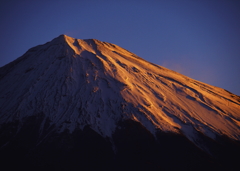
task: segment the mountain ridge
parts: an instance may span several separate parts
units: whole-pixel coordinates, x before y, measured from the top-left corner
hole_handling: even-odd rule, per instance
[[[101,147],[110,153],[108,157],[114,155],[111,149],[121,157],[116,161],[124,161],[129,149],[138,162],[138,148],[144,151],[148,149],[152,152],[141,152],[141,157],[148,156],[153,152],[154,156],[151,160],[155,166],[159,166],[155,160],[162,150],[169,160],[171,156],[165,148],[172,152],[176,151],[177,156],[181,156],[185,148],[188,152],[186,159],[199,160],[207,163],[213,159],[208,158],[203,151],[211,155],[218,154],[218,150],[222,148],[220,144],[224,143],[226,138],[226,144],[239,144],[240,138],[240,97],[220,88],[209,85],[193,79],[176,72],[149,62],[126,50],[116,45],[93,39],[75,39],[65,35],[61,35],[47,43],[29,49],[24,55],[12,62],[0,68],[0,127],[2,139],[0,143],[1,149],[9,149],[14,154],[11,148],[19,147],[18,151],[22,155],[21,147],[27,151],[26,155],[38,157],[30,151],[36,148],[45,153],[37,152],[36,155],[44,156],[42,160],[48,155],[47,149],[53,148],[53,157],[59,149],[64,157],[65,153],[71,155],[76,148],[82,152],[89,142],[92,146],[86,149],[91,150],[93,148],[102,153]],[[92,140],[100,141],[100,146],[94,147]],[[177,163],[185,167],[183,161],[176,157]],[[80,148],[74,141],[84,145]],[[227,146],[223,156],[228,153]],[[162,160],[169,162],[168,160],[159,156]],[[161,145],[153,140],[154,138],[159,141]],[[197,162],[194,167],[202,165]],[[93,151],[93,155],[101,155]],[[30,147],[25,146],[26,140]],[[71,154],[67,149],[71,148]],[[184,148],[181,150],[175,147]],[[87,154],[87,150],[82,157]],[[153,151],[158,148],[157,152]],[[197,156],[192,152],[196,152]]]
[[[62,70],[58,77],[62,79],[61,85],[69,86],[75,84],[71,89],[76,90],[80,83],[77,77],[81,76],[86,83],[92,86],[92,90],[87,90],[95,93],[99,90],[102,91],[107,87],[109,87],[105,93],[108,94],[108,90],[113,93],[120,92],[119,96],[123,97],[122,102],[138,106],[141,104],[139,110],[146,115],[155,126],[153,127],[146,123],[153,133],[155,128],[159,128],[174,131],[175,129],[168,126],[162,128],[162,125],[170,124],[178,129],[184,127],[184,122],[187,123],[189,119],[184,116],[190,113],[183,105],[187,105],[183,100],[190,102],[195,100],[200,104],[194,106],[206,112],[220,113],[231,120],[239,126],[240,120],[239,116],[232,114],[228,116],[225,110],[229,110],[229,106],[222,109],[204,96],[204,93],[209,96],[226,100],[221,102],[221,105],[226,102],[236,108],[234,113],[239,107],[239,98],[236,96],[233,98],[222,89],[218,88],[199,82],[177,73],[159,66],[152,65],[144,60],[138,57],[126,50],[112,44],[103,42],[93,39],[88,39],[84,40],[71,38],[65,35],[61,35],[46,44],[34,48],[39,49],[35,52],[33,47],[25,54],[25,61],[32,53],[39,53],[40,59],[30,59],[35,62],[39,61],[35,66],[31,65],[30,67],[25,69],[24,74],[27,75],[44,62],[45,60],[51,61],[46,68],[49,72],[57,73],[57,67]],[[140,122],[146,119],[133,114],[130,118]],[[105,94],[101,93],[101,97],[105,97],[112,101],[111,97],[107,97]],[[47,71],[39,70],[43,75],[47,75]],[[175,115],[170,114],[175,111],[181,112]],[[49,48],[54,50],[49,54],[43,54],[49,52]],[[166,104],[166,97],[172,100]],[[82,74],[78,70],[80,65],[82,69]],[[154,114],[160,111],[164,112],[159,115]],[[176,106],[174,109],[166,105]],[[64,59],[66,63],[58,62]],[[57,61],[59,66],[53,65]],[[201,122],[201,119],[197,119],[197,122]],[[177,98],[172,98],[175,96],[181,96]],[[197,117],[204,117],[197,114]],[[213,117],[217,120],[217,115]],[[169,93],[166,95],[162,92]],[[49,56],[47,60],[45,56]],[[230,138],[237,138],[233,136]],[[67,91],[71,91],[69,88]],[[203,123],[207,122],[203,120]],[[210,117],[211,115],[206,116]]]

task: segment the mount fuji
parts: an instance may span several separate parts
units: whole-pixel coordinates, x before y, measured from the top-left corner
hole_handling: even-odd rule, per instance
[[[193,170],[202,170],[208,168],[215,170],[229,170],[238,168],[238,157],[240,150],[240,97],[220,88],[209,85],[147,61],[128,51],[114,44],[103,42],[93,39],[77,39],[64,35],[60,36],[45,44],[31,48],[22,56],[10,63],[0,68],[0,154],[2,165],[11,169],[22,168],[26,170],[94,170],[98,169],[113,170],[174,170],[178,169]]]

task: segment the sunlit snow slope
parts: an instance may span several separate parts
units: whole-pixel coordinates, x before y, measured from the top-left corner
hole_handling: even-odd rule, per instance
[[[71,132],[77,128],[82,128],[87,125],[100,134],[105,137],[111,137],[116,128],[119,121],[129,119],[139,122],[147,129],[154,134],[156,130],[168,131],[183,134],[193,142],[198,131],[213,139],[218,135],[225,135],[233,139],[240,140],[240,97],[237,96],[223,89],[200,82],[160,66],[150,63],[130,52],[116,45],[92,39],[84,40],[71,38],[65,35],[61,35],[50,42],[30,49],[23,56],[1,68],[0,69],[0,124],[13,122],[18,120],[23,122],[25,118],[41,113],[45,116],[41,125],[44,126],[46,120],[50,120],[50,125],[54,125],[59,133],[67,129]]]

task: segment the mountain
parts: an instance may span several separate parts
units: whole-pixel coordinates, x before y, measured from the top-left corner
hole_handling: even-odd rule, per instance
[[[237,155],[240,151],[240,97],[220,88],[200,82],[168,69],[151,63],[116,45],[93,39],[82,40],[69,37],[65,35],[60,36],[45,44],[31,48],[22,56],[10,63],[0,68],[0,155],[2,163],[11,168],[23,168],[27,170],[94,170],[98,169],[113,170],[174,170],[178,168],[188,170],[202,170],[208,168],[215,170],[239,168]]]

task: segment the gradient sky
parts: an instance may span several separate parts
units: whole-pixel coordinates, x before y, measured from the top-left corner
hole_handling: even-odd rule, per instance
[[[65,34],[71,37],[82,39],[94,38],[103,41],[116,44],[151,62],[179,72],[192,78],[225,89],[240,96],[240,1],[236,0],[117,0],[41,0],[1,0],[0,5],[0,67],[23,55],[28,49],[34,46],[45,43],[62,34]]]

